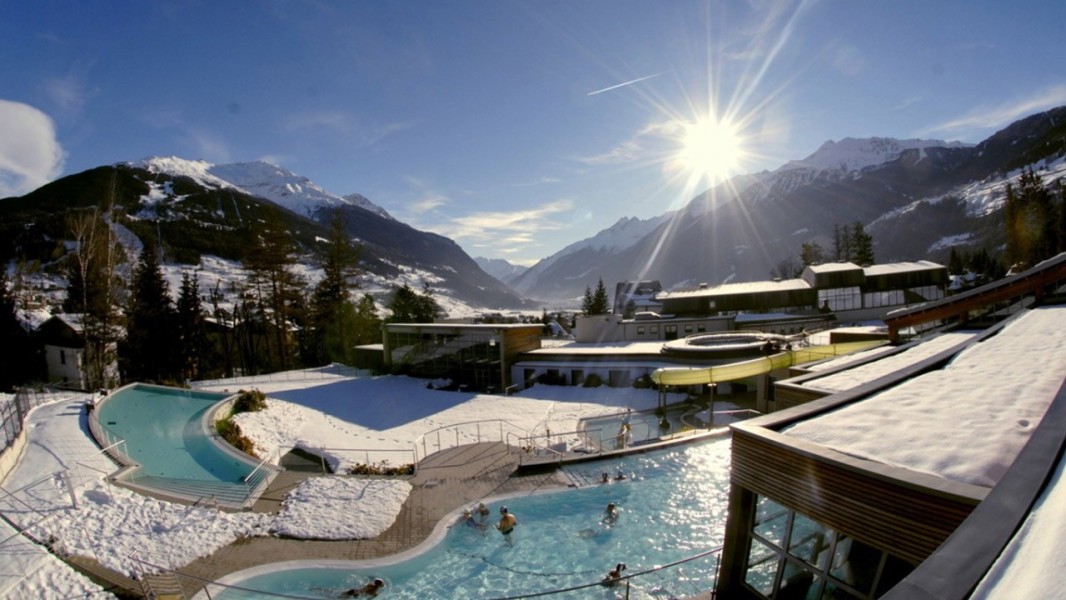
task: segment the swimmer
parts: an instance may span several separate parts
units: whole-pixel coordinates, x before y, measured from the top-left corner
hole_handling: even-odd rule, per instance
[[[384,580],[377,578],[358,589],[352,588],[341,594],[346,597],[354,597],[363,596],[376,597],[380,591],[384,588],[385,584]]]
[[[608,504],[604,512],[604,515],[601,520],[601,523],[609,526],[615,524],[620,514],[619,508],[612,502]]]
[[[483,523],[479,523],[474,517],[470,509],[464,509],[463,514],[462,521],[464,525],[482,530],[484,530],[485,527]]]
[[[615,478],[616,481],[619,481],[627,479],[627,477],[623,471],[619,470],[616,475]]]
[[[483,520],[489,516],[490,512],[489,508],[482,502],[478,504],[477,510],[479,517]]]
[[[508,536],[513,530],[518,523],[517,518],[509,512],[506,506],[500,508],[501,518],[496,527],[504,536]]]
[[[623,571],[627,569],[625,563],[618,563],[615,568],[606,575],[601,582],[602,585],[607,586],[614,586],[621,579]]]
[[[611,480],[610,479],[608,472],[603,472],[602,474],[602,478],[601,483],[607,483]]]

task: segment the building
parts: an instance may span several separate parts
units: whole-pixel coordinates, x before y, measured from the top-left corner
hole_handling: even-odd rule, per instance
[[[54,315],[42,323],[38,329],[38,335],[44,349],[47,380],[52,383],[87,391],[99,386],[108,387],[114,386],[119,380],[116,345],[113,341],[105,352],[102,376],[94,377],[90,371],[95,360],[91,348],[87,346],[84,333],[84,315],[68,313]]]
[[[617,284],[613,315],[578,316],[574,334],[578,342],[602,342],[671,340],[702,333],[740,329],[788,335],[828,327],[835,323],[880,320],[890,311],[944,298],[949,280],[946,268],[929,260],[875,265],[864,268],[849,262],[807,266],[798,279],[733,283],[716,286],[700,285],[697,289],[651,292],[662,287],[656,282],[625,282]]]
[[[541,324],[421,324],[387,323],[385,327],[383,339],[384,367],[392,372],[430,379],[449,380],[451,385],[480,391],[497,392],[508,390],[512,386],[511,367],[519,354],[540,348],[543,329]]]
[[[998,590],[979,597],[1053,597],[1061,593],[1061,577],[1047,574],[1032,561],[1055,563],[1058,559],[1038,552],[1057,552],[1058,543],[1026,552],[1003,550],[1010,543],[1025,544],[1026,522],[1042,490],[1053,486],[1066,440],[1066,337],[1059,326],[1066,314],[1062,301],[1066,277],[1066,254],[1029,271],[982,288],[962,299],[950,297],[887,315],[890,330],[932,323],[967,326],[922,340],[846,359],[777,384],[775,413],[733,425],[729,514],[717,597],[749,599],[816,598],[966,599],[978,588]],[[850,302],[873,289],[847,285],[853,292],[824,300]],[[1011,567],[1017,570],[1011,585],[996,588],[996,580]],[[891,288],[912,289],[912,283],[896,281]],[[1042,591],[1021,593],[1020,582]],[[829,272],[825,276],[849,278],[854,274]],[[890,279],[900,273],[878,273]]]

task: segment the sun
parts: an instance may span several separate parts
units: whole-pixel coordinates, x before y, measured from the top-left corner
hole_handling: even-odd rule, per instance
[[[681,147],[676,158],[690,175],[700,178],[705,178],[713,182],[721,181],[729,177],[738,168],[743,152],[743,142],[737,128],[731,124],[720,120],[703,119],[690,123],[683,123],[679,141]]]

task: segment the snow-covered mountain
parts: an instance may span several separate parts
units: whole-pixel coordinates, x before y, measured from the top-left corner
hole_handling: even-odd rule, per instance
[[[481,269],[498,280],[508,285],[516,278],[522,274],[528,267],[514,264],[504,259],[495,259],[483,257],[475,257],[474,259]]]
[[[251,195],[267,199],[302,216],[314,218],[318,210],[348,205],[357,206],[386,218],[393,219],[387,211],[359,194],[351,194],[343,197],[328,191],[306,178],[281,167],[262,161],[243,162],[218,165],[199,160],[190,160],[172,157],[154,157],[128,163],[130,166],[143,168],[153,173],[161,173],[188,177],[210,188],[234,187]]]
[[[898,159],[904,151],[915,149],[921,151],[927,148],[964,148],[972,145],[959,142],[947,142],[940,140],[909,139],[905,140],[878,137],[868,138],[854,138],[848,137],[836,142],[831,140],[827,141],[813,153],[804,159],[790,161],[778,169],[778,172],[802,169],[810,169],[818,171],[839,171],[843,173],[849,173],[880,165]]]
[[[706,282],[765,280],[782,260],[796,258],[803,243],[816,243],[830,249],[834,226],[862,222],[873,236],[878,262],[924,259],[945,260],[950,245],[995,249],[1003,242],[999,216],[1006,185],[1024,168],[1035,168],[1047,182],[1065,177],[1066,106],[1017,121],[977,145],[932,140],[879,138],[849,138],[824,144],[807,158],[790,161],[776,170],[738,176],[692,199],[682,210],[641,223],[647,229],[629,237],[616,235],[626,226],[625,220],[536,264],[511,285],[528,297],[572,303],[601,278],[608,286],[623,280],[658,279],[668,289]],[[599,244],[605,238],[614,243]]]

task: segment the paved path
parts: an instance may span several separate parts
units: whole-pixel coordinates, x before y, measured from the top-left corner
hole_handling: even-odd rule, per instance
[[[435,454],[420,463],[418,473],[409,480],[413,488],[392,526],[372,540],[328,541],[283,539],[274,537],[259,537],[240,540],[182,568],[184,589],[191,595],[201,588],[203,580],[215,580],[234,572],[272,562],[295,560],[362,560],[382,557],[407,550],[425,541],[442,518],[461,507],[475,504],[485,497],[502,494],[529,493],[547,487],[564,487],[567,482],[554,472],[513,476],[517,463],[517,455],[510,453],[503,443],[493,442],[458,447]],[[276,478],[253,510],[274,513],[287,492],[308,477],[319,476],[313,473],[286,471]]]

